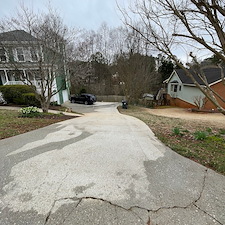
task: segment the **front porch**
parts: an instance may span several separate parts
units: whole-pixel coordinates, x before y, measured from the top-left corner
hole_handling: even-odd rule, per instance
[[[24,82],[20,81],[9,81],[3,84],[4,85],[24,85]]]
[[[32,85],[36,86],[37,89],[39,89],[41,84],[40,80],[38,80],[38,70],[29,70],[23,69],[19,70],[1,69],[0,70],[0,85],[26,85],[31,83]]]
[[[42,85],[40,78],[39,71],[34,69],[30,70],[31,69],[17,69],[19,70],[11,69],[2,69],[1,67],[0,72],[0,85],[34,85],[36,88],[37,92],[41,93],[41,83]],[[58,91],[57,87],[57,83],[56,79],[55,79],[52,86],[53,91],[57,93],[56,94],[52,96],[51,100],[52,102],[56,102],[59,104],[61,104],[69,100],[68,91],[67,89],[60,90]]]

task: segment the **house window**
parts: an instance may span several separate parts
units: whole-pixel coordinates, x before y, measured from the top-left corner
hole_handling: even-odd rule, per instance
[[[177,83],[179,82],[175,80],[171,82],[171,92],[177,93],[178,91],[178,87],[180,91],[181,90],[180,87],[179,83]]]
[[[22,47],[20,47],[16,49],[17,54],[17,58],[19,62],[24,62],[25,60],[24,52]]]
[[[171,84],[171,92],[177,92],[178,90],[178,84]]]
[[[7,60],[6,54],[6,50],[4,48],[0,48],[0,61],[2,62],[6,62]]]
[[[21,70],[11,70],[7,71],[7,74],[9,81],[19,81],[23,80],[23,71]]]
[[[173,85],[173,92],[177,92],[178,86],[179,85]]]
[[[36,61],[38,61],[37,49],[33,48],[30,48],[30,50],[31,60],[35,62]]]

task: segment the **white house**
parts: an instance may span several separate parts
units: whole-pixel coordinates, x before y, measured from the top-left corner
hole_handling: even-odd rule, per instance
[[[196,86],[193,82],[185,73],[182,69],[178,69],[173,71],[171,75],[168,79],[163,82],[167,84],[167,99],[169,100],[170,104],[170,105],[182,107],[190,108],[196,107],[196,101],[200,101],[200,105],[201,105],[205,104],[204,108],[209,109],[215,108],[215,106],[209,101],[204,101],[206,100],[204,94]],[[208,68],[204,70],[204,72],[206,77],[209,85],[222,96],[224,96],[225,98],[225,87],[222,83],[221,74],[221,70],[218,68]],[[204,86],[203,82],[201,81],[199,77],[195,76],[195,78],[200,85]]]

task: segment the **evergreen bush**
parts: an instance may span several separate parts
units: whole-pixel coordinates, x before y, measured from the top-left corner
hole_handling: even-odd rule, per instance
[[[25,93],[21,95],[23,96],[22,97],[24,105],[30,106],[34,106],[39,107],[41,106],[40,103],[36,98],[34,93]]]
[[[27,105],[31,105],[38,106],[41,104],[36,100],[34,100],[35,96],[33,87],[26,85],[6,85],[4,86],[0,86],[0,92],[2,93],[3,97],[3,98],[7,103],[8,104]]]

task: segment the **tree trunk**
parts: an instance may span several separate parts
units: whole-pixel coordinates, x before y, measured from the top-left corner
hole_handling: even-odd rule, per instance
[[[43,113],[48,113],[49,107],[50,104],[47,102],[41,102],[41,106]]]

